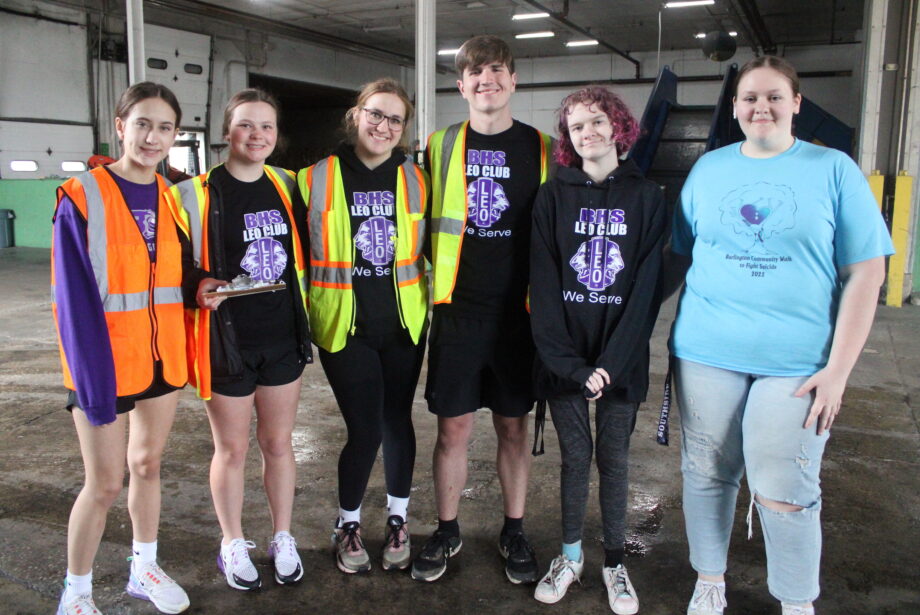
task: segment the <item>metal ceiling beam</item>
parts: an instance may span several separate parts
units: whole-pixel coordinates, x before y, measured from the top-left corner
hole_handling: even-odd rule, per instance
[[[755,0],[733,0],[740,8],[752,30],[757,45],[760,47],[764,54],[773,55],[777,52],[777,48],[757,6]]]
[[[192,0],[145,0],[146,5],[196,16],[224,21],[240,27],[279,35],[310,42],[341,50],[357,53],[367,57],[411,67],[415,67],[415,58],[410,56],[335,36],[238,11],[214,4]]]
[[[635,68],[636,79],[641,78],[641,66],[639,61],[613,45],[599,38],[580,26],[570,21],[565,14],[555,12],[541,3],[534,0],[517,0],[520,2],[528,5],[542,12],[548,13],[553,20],[562,25],[591,39],[597,40],[600,46],[604,47],[622,57],[633,64]]]

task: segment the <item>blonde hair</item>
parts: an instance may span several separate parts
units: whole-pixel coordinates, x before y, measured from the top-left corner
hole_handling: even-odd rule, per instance
[[[408,150],[408,127],[414,112],[414,108],[405,89],[397,80],[389,77],[384,77],[363,85],[357,97],[355,105],[346,112],[343,121],[343,126],[348,144],[354,145],[357,138],[357,131],[359,116],[369,98],[378,93],[388,93],[397,96],[405,106],[405,115],[403,119],[404,125],[399,141],[396,147],[404,151]]]

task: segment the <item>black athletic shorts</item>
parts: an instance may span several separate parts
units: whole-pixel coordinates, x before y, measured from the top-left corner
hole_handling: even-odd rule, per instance
[[[243,364],[243,374],[241,379],[230,382],[212,383],[212,392],[231,397],[245,397],[254,393],[257,386],[279,386],[293,382],[301,376],[306,364],[295,342],[291,342],[263,348],[251,349],[243,348],[239,350]]]
[[[430,336],[428,369],[425,396],[431,412],[442,417],[457,417],[487,406],[496,414],[507,417],[522,417],[533,408],[532,366],[535,352],[527,314],[512,322],[493,322],[445,315],[435,310]]]
[[[162,363],[158,360],[155,364],[153,382],[149,388],[138,395],[128,396],[120,396],[116,398],[116,414],[123,414],[132,410],[135,408],[135,402],[142,400],[156,398],[182,388],[173,386],[169,384],[164,380],[162,372]],[[71,412],[74,406],[79,407],[79,405],[75,391],[68,390],[68,395],[65,408]]]

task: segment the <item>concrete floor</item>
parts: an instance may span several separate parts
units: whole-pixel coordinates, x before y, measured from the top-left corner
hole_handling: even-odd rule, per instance
[[[299,587],[276,587],[265,555],[270,524],[261,485],[259,453],[252,449],[247,470],[246,532],[260,547],[252,553],[267,582],[261,592],[246,594],[229,589],[213,564],[220,535],[210,499],[207,474],[212,443],[203,405],[186,389],[162,467],[164,497],[160,538],[160,562],[187,590],[193,603],[188,613],[502,613],[608,613],[601,574],[600,520],[595,494],[590,502],[585,537],[587,566],[584,582],[554,607],[534,602],[531,587],[513,586],[505,580],[495,545],[501,522],[500,491],[494,469],[494,439],[487,411],[481,412],[470,449],[470,478],[460,509],[465,547],[439,583],[421,584],[400,573],[384,573],[377,564],[369,575],[345,576],[334,567],[328,539],[336,507],[336,459],[345,434],[334,400],[318,364],[306,370],[295,436],[298,473],[294,531],[308,575]],[[920,392],[920,309],[908,306],[899,310],[881,307],[873,332],[853,377],[824,462],[824,550],[820,614],[920,614],[919,575],[920,523],[918,405]],[[0,492],[0,613],[54,613],[64,571],[68,512],[84,478],[75,434],[64,400],[49,301],[48,250],[11,248],[0,250]],[[674,305],[666,305],[653,342],[652,387],[632,439],[628,566],[645,615],[684,613],[695,577],[689,565],[680,504],[679,417],[672,422],[672,446],[657,446],[654,434],[666,362],[665,341]],[[112,509],[94,572],[96,603],[107,614],[154,614],[154,607],[124,594],[131,530],[124,494]],[[749,498],[739,498],[728,576],[728,613],[779,614],[779,608],[766,591],[762,534],[756,521],[754,538],[746,541],[744,519]],[[546,455],[534,460],[526,525],[543,569],[557,552],[559,542],[558,446],[552,424],[547,422]],[[436,424],[423,403],[420,386],[415,415],[419,452],[409,522],[417,547],[433,529],[435,521],[430,459]],[[376,553],[382,541],[386,497],[379,463],[366,496],[364,517],[368,546]]]

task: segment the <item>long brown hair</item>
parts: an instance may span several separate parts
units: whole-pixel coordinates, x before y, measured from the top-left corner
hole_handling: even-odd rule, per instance
[[[115,117],[125,121],[135,105],[144,100],[152,98],[160,98],[170,106],[176,115],[175,126],[177,130],[181,124],[182,111],[176,96],[169,88],[163,85],[148,81],[133,84],[123,92],[115,108]]]

